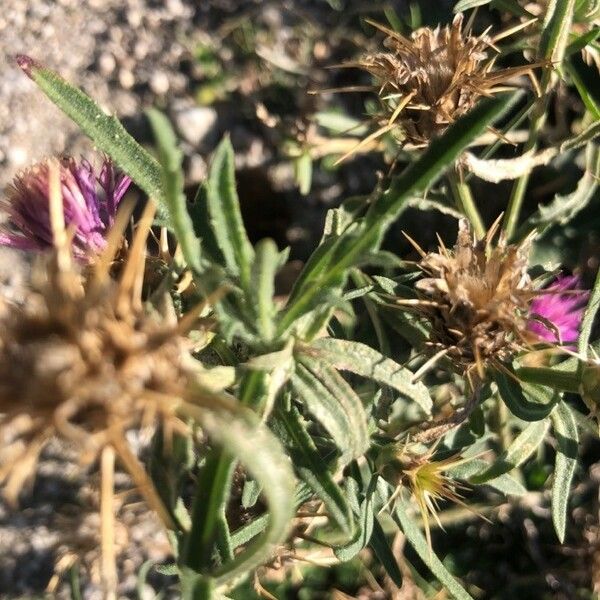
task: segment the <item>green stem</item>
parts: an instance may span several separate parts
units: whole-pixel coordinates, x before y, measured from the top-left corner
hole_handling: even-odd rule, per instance
[[[195,572],[209,572],[215,544],[222,538],[227,525],[224,511],[229,499],[229,493],[236,460],[229,452],[219,449],[213,451],[207,459],[197,482],[191,516],[192,526],[184,545],[183,563]],[[241,404],[260,412],[264,402],[264,373],[256,371],[248,372],[240,384],[239,400]],[[227,547],[221,553],[225,558],[229,553]],[[230,540],[226,546],[230,546]]]
[[[469,186],[460,175],[456,169],[451,169],[448,174],[448,178],[452,192],[458,207],[467,217],[471,223],[478,239],[482,239],[485,235],[485,227],[482,219],[474,200]]]

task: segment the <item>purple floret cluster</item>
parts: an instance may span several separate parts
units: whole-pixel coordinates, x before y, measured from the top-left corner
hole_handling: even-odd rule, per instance
[[[60,160],[59,169],[65,224],[73,236],[73,255],[80,259],[86,260],[101,252],[106,245],[105,234],[114,221],[118,206],[131,182],[129,177],[117,171],[109,159],[104,160],[99,172],[86,160],[77,161],[68,157]],[[54,245],[49,210],[49,162],[45,161],[28,169],[15,178],[5,197],[0,200],[0,209],[9,216],[6,225],[0,227],[0,245],[26,250],[48,250]]]
[[[560,343],[572,345],[577,342],[579,336],[581,323],[586,304],[589,297],[589,291],[581,289],[581,280],[577,275],[571,276],[559,276],[551,286],[541,291],[539,296],[531,302],[530,310],[531,318],[528,324],[528,329],[542,339],[551,343]],[[550,322],[555,328],[549,327]]]

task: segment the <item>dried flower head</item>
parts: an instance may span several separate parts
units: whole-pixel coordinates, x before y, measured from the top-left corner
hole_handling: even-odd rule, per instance
[[[375,135],[379,135],[392,130],[401,142],[419,146],[426,146],[431,139],[443,133],[448,126],[473,108],[478,99],[506,89],[506,81],[520,74],[531,74],[531,65],[494,71],[495,58],[489,58],[490,49],[495,52],[494,42],[501,37],[492,38],[485,34],[475,36],[462,31],[462,14],[458,14],[450,26],[418,29],[408,38],[394,31],[375,23],[370,23],[388,35],[383,44],[388,51],[368,54],[348,66],[356,66],[369,72],[375,79],[374,90],[379,96],[383,110],[380,116],[382,127]]]
[[[31,288],[21,305],[5,305],[0,315],[0,473],[0,483],[4,481],[6,496],[14,502],[23,484],[33,473],[39,452],[50,436],[57,436],[77,445],[83,462],[90,462],[107,446],[113,447],[137,483],[143,483],[146,493],[150,490],[135,457],[128,449],[124,434],[127,429],[148,425],[159,419],[170,427],[183,427],[175,415],[189,378],[186,349],[175,314],[167,308],[161,315],[143,306],[140,295],[146,237],[154,214],[148,209],[143,216],[118,282],[108,276],[112,250],[100,258],[87,282],[80,276],[69,255],[59,249],[41,258],[32,278]],[[118,231],[109,242],[114,249],[118,244]]]
[[[107,231],[113,223],[118,206],[130,184],[130,178],[116,171],[110,159],[105,159],[98,175],[87,160],[80,161],[67,157],[60,161],[59,174],[65,224],[71,231],[74,256],[83,260],[92,258],[105,248]],[[0,229],[0,244],[24,250],[47,250],[53,247],[53,236],[49,213],[50,159],[31,167],[17,176],[8,190],[5,198],[0,199],[0,208],[8,214],[8,224]]]
[[[419,266],[426,276],[415,284],[420,298],[415,302],[418,312],[430,322],[431,328],[429,344],[436,351],[444,353],[460,368],[469,374],[475,366],[480,377],[484,376],[485,368],[490,361],[506,361],[514,352],[522,347],[526,328],[529,303],[534,293],[527,271],[531,237],[517,245],[509,245],[502,234],[496,245],[492,243],[498,224],[491,228],[484,240],[475,240],[467,221],[462,220],[459,225],[458,239],[452,251],[441,245],[437,253],[423,254]]]
[[[560,343],[573,344],[577,342],[584,310],[589,296],[589,291],[581,289],[581,279],[577,276],[559,276],[555,283],[546,289],[538,292],[538,296],[531,302],[528,329],[542,339],[551,343]]]

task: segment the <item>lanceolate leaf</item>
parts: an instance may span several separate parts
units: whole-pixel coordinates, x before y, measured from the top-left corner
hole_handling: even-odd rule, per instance
[[[353,373],[376,381],[393,388],[409,399],[417,402],[428,415],[431,411],[432,401],[426,386],[422,382],[412,383],[413,373],[377,351],[362,343],[331,338],[318,338],[305,350],[311,353],[315,351],[317,357],[339,369],[349,371]]]
[[[557,444],[556,453],[556,458],[552,491],[552,516],[555,529],[560,542],[564,542],[566,526],[568,503],[570,488],[576,466],[579,440],[576,422],[569,406],[565,402],[560,402],[552,413],[552,421]]]
[[[98,148],[112,157],[116,164],[132,178],[134,182],[164,209],[164,192],[160,165],[145,149],[141,147],[125,129],[116,117],[107,115],[97,104],[82,91],[68,83],[56,73],[26,56],[18,55],[17,62],[26,74],[34,81],[53,103],[70,117],[93,141]]]
[[[599,308],[600,308],[600,272],[599,270],[586,308],[584,314],[581,327],[581,332],[578,341],[578,349],[580,354],[587,356],[589,339],[592,331],[592,327]]]
[[[430,547],[429,547],[425,538],[418,526],[409,515],[410,505],[404,499],[399,499],[396,505],[394,516],[406,538],[422,560],[436,577],[447,589],[451,596],[457,600],[473,600],[472,596],[467,593],[454,577],[446,568]]]
[[[210,218],[218,245],[223,254],[227,268],[233,275],[239,275],[243,286],[248,290],[250,286],[250,270],[253,257],[253,249],[247,237],[242,219],[235,185],[234,162],[233,150],[229,138],[225,138],[221,143],[214,154],[210,168],[207,185],[207,202]]]
[[[558,224],[563,225],[567,223],[589,204],[597,193],[599,184],[600,170],[600,151],[597,145],[589,142],[586,152],[586,169],[576,188],[571,194],[555,196],[554,200],[547,205],[539,205],[538,209],[519,229],[518,237],[523,237],[533,229],[543,230],[549,226]]]
[[[512,470],[526,461],[535,451],[538,447],[543,442],[551,421],[547,420],[537,421],[529,424],[517,437],[506,451],[482,473],[471,477],[470,481],[476,484],[486,482]]]
[[[335,372],[324,373],[325,367],[320,371],[316,373],[304,364],[298,364],[291,380],[293,387],[310,412],[328,432],[342,453],[342,460],[345,464],[355,457],[362,455],[368,446],[368,439],[366,427],[366,415],[359,398],[346,382]],[[324,375],[326,383],[319,378]],[[311,364],[311,368],[315,368],[315,364]],[[336,377],[337,382],[331,382]]]
[[[196,271],[200,271],[200,242],[196,236],[190,216],[187,210],[186,201],[183,188],[184,182],[182,168],[182,161],[183,153],[177,146],[177,140],[168,119],[156,109],[150,109],[145,112],[152,127],[158,146],[158,153],[162,171],[164,197],[171,225],[179,243],[187,264]]]
[[[275,413],[275,424],[278,429],[283,427],[284,436],[288,438],[290,443],[288,448],[294,467],[300,478],[306,482],[324,503],[331,517],[349,537],[355,528],[352,512],[341,489],[335,482],[329,470],[325,467],[314,443],[301,422],[301,418],[297,410],[293,408],[289,411],[278,408]]]
[[[253,307],[256,317],[256,327],[263,341],[271,341],[275,332],[274,320],[276,313],[276,308],[274,302],[274,282],[279,260],[278,250],[275,242],[269,239],[264,239],[256,246],[256,254],[251,271],[253,285],[251,289],[253,302]]]
[[[398,587],[401,587],[403,578],[395,555],[393,550],[390,546],[390,544],[378,519],[374,518],[373,529],[369,545],[377,557],[387,574]]]
[[[355,479],[348,477],[346,481],[346,492],[349,497],[353,498],[354,509],[359,520],[359,526],[354,537],[348,544],[334,548],[334,553],[339,560],[344,562],[350,560],[356,556],[370,541],[375,523],[375,512],[373,504],[373,497],[377,482],[377,478],[373,476],[359,507],[358,502],[359,485]]]

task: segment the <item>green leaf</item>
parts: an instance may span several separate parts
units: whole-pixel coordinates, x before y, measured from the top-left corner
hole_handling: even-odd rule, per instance
[[[209,172],[207,184],[207,205],[211,223],[217,242],[225,261],[225,265],[230,273],[240,277],[243,287],[247,290],[251,288],[250,272],[254,253],[245,231],[235,185],[234,159],[233,150],[230,140],[227,136],[220,144],[213,157]]]
[[[244,551],[211,573],[217,586],[222,586],[266,561],[271,555],[276,545],[282,542],[287,534],[295,510],[294,501],[295,482],[289,460],[285,455],[280,443],[270,431],[259,423],[254,413],[225,396],[211,396],[200,399],[203,405],[184,404],[180,409],[181,413],[196,420],[210,438],[222,445],[226,452],[240,461],[251,476],[263,488],[263,496],[269,508],[269,518],[264,532],[246,545]],[[211,510],[217,515],[222,509],[222,501],[211,503]],[[192,532],[200,530],[192,524]],[[193,560],[192,556],[188,552],[188,560]],[[214,480],[210,485],[215,486]]]
[[[544,19],[540,38],[538,56],[551,61],[553,65],[561,65],[566,48],[574,14],[575,0],[549,0]],[[547,67],[546,73],[551,73],[551,67]],[[546,85],[542,81],[542,89],[546,89]]]
[[[274,294],[274,282],[279,263],[279,256],[276,243],[269,239],[264,239],[256,247],[256,253],[251,272],[251,278],[253,285],[251,289],[252,307],[256,316],[256,327],[262,340],[267,342],[273,339],[275,332],[275,325],[274,320],[277,310],[273,300]]]
[[[588,350],[588,346],[595,318],[600,307],[600,270],[596,277],[596,278],[588,303],[585,310],[581,326],[581,329],[578,341],[578,350],[581,355],[587,356]]]
[[[584,104],[595,120],[600,119],[600,94],[596,91],[597,83],[597,71],[587,65],[580,56],[574,56],[565,62],[566,69],[571,77]]]
[[[369,545],[375,554],[388,575],[397,587],[401,587],[403,579],[398,563],[393,550],[390,546],[379,520],[375,518],[373,524],[373,532],[370,540]]]
[[[553,399],[549,402],[544,403],[533,401],[527,399],[520,384],[516,379],[516,375],[511,376],[499,370],[494,372],[493,376],[502,399],[512,413],[519,418],[525,421],[531,422],[543,420],[551,413],[555,405],[560,399],[559,394],[555,392]]]
[[[422,382],[412,383],[413,373],[365,344],[332,338],[318,338],[305,351],[310,353],[314,351],[320,359],[331,364],[338,369],[349,371],[353,373],[376,381],[384,385],[390,386],[407,398],[416,402],[428,415],[431,411],[432,402],[428,389]]]
[[[457,600],[473,600],[472,596],[470,596],[447,569],[429,546],[419,527],[409,516],[410,505],[406,500],[399,498],[396,504],[396,509],[394,514],[394,518],[399,525],[407,540],[415,550],[421,559],[439,581],[446,587],[448,592]]]
[[[527,493],[526,488],[509,474],[505,473],[482,484],[491,487],[497,491],[507,496],[511,495],[520,496]],[[474,458],[448,470],[448,474],[454,478],[468,480],[470,477],[479,473],[489,466],[487,462],[481,459]]]
[[[198,273],[200,269],[200,242],[195,234],[193,224],[187,209],[184,191],[184,179],[182,169],[183,152],[177,147],[177,140],[173,130],[167,118],[159,110],[149,108],[146,112],[156,140],[159,159],[162,169],[162,182],[164,193],[164,198],[171,226],[181,247],[182,252],[188,265]]]
[[[141,147],[125,129],[116,117],[107,115],[97,104],[82,91],[68,83],[55,72],[43,66],[27,56],[19,55],[17,61],[20,67],[38,86],[54,104],[73,120],[101,151],[106,152],[124,172],[128,174],[136,184],[158,203],[160,208],[164,208],[164,195],[160,165],[145,149]]]
[[[515,15],[524,17],[528,19],[532,18],[534,15],[528,11],[519,4],[518,0],[492,0],[492,4],[495,9],[509,12]]]
[[[512,93],[510,94],[501,94],[494,98],[490,98],[480,101],[475,108],[449,127],[443,136],[433,140],[418,161],[411,164],[405,170],[393,183],[390,189],[374,201],[366,217],[367,231],[386,227],[394,221],[407,199],[420,193],[442,176],[447,166],[453,164],[467,146],[486,130],[489,125],[507,112],[522,94]]]
[[[346,465],[351,459],[362,455],[368,446],[367,418],[360,400],[354,391],[337,372],[325,365],[319,365],[302,357],[302,361],[297,364],[296,372],[291,379],[293,388],[303,401],[309,411],[329,433],[336,445],[342,452],[342,462]]]
[[[485,483],[505,473],[509,472],[522,464],[533,454],[540,444],[542,444],[549,427],[550,422],[547,418],[546,420],[532,422],[520,433],[507,450],[500,455],[497,460],[481,473],[471,477],[470,481],[475,484]]]
[[[347,536],[351,536],[355,527],[352,511],[341,489],[335,482],[330,472],[326,469],[314,443],[302,424],[300,415],[294,407],[288,412],[280,408],[275,410],[275,420],[278,427],[284,430],[289,442],[289,453],[296,472],[302,480],[306,482],[324,503],[331,517]]]
[[[301,195],[306,196],[310,191],[312,179],[313,162],[309,151],[304,151],[294,162],[295,178],[298,185]]]
[[[359,507],[358,502],[359,485],[353,477],[346,477],[346,493],[349,498],[353,498],[354,509],[358,517],[359,525],[353,538],[346,544],[334,548],[334,554],[341,562],[347,562],[356,556],[369,542],[371,538],[374,526],[375,517],[374,513],[373,498],[377,482],[377,478],[373,476]]]
[[[551,416],[557,443],[555,468],[552,489],[552,517],[556,533],[561,543],[564,543],[567,516],[568,502],[571,484],[576,467],[579,441],[576,421],[569,407],[565,402],[561,402],[553,412]]]
[[[566,49],[565,54],[567,57],[577,53],[584,49],[587,45],[595,41],[600,35],[600,27],[594,27],[589,31],[588,31],[583,34],[576,37],[573,41],[569,43]]]

